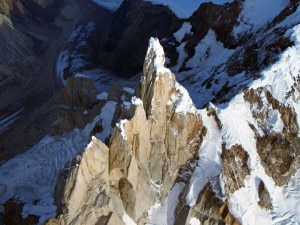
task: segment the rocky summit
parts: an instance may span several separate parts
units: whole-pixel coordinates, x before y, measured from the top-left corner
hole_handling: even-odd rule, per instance
[[[65,224],[157,225],[244,224],[300,224],[299,204],[300,200],[300,108],[300,2],[293,0],[264,1],[254,0],[224,0],[220,1],[188,0],[183,3],[179,1],[106,0],[26,0],[18,1],[0,0],[0,181],[0,224]]]

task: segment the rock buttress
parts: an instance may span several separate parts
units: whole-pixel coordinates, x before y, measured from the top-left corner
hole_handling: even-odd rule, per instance
[[[131,106],[121,109],[123,119],[118,123],[111,136],[109,147],[94,138],[86,150],[76,158],[71,168],[63,173],[64,178],[58,182],[57,193],[61,195],[56,197],[60,215],[58,219],[64,224],[78,224],[83,221],[90,224],[100,219],[108,225],[112,219],[118,220],[118,224],[122,224],[122,218],[127,214],[138,224],[144,223],[147,216],[147,210],[156,203],[163,203],[175,181],[178,169],[190,159],[195,158],[202,141],[203,124],[200,116],[193,104],[186,90],[178,83],[170,70],[164,67],[164,52],[158,40],[151,37],[144,65],[144,75],[136,92],[137,97],[132,97]]]

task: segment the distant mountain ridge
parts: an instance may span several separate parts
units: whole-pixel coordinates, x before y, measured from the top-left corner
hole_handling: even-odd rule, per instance
[[[294,0],[266,1],[234,1],[223,4],[204,3],[188,18],[180,19],[169,7],[140,0],[123,1],[116,11],[101,8],[94,4],[80,5],[79,9],[90,9],[75,16],[74,29],[58,54],[55,77],[61,84],[61,90],[44,106],[36,109],[45,116],[32,118],[47,118],[49,123],[47,134],[23,154],[19,155],[0,165],[0,201],[3,206],[2,216],[7,224],[13,224],[11,209],[17,208],[19,213],[15,214],[17,223],[29,224],[33,220],[48,224],[197,224],[300,224],[299,203],[300,169],[300,103],[299,49],[300,31],[299,2]],[[6,124],[7,118],[16,118],[12,115],[0,117],[0,126],[7,124],[7,138],[11,129],[18,124],[18,119]],[[58,19],[62,16],[75,1],[66,1]],[[43,8],[47,2],[39,2]],[[50,113],[49,109],[54,109],[56,113]],[[255,16],[254,11],[261,12]]]

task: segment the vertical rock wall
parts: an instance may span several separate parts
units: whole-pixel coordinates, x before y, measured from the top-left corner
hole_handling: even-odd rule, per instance
[[[137,97],[133,97],[129,108],[124,107],[121,111],[123,120],[118,123],[110,139],[109,148],[94,138],[85,151],[77,157],[78,161],[66,172],[62,174],[65,182],[60,181],[57,187],[57,193],[64,193],[58,197],[59,207],[59,219],[62,224],[79,224],[83,222],[87,224],[93,224],[100,219],[107,224],[115,217],[121,221],[127,213],[135,221],[141,224],[145,221],[148,209],[156,203],[164,201],[176,178],[178,169],[190,159],[195,158],[202,141],[202,121],[187,93],[177,82],[170,70],[164,67],[164,52],[158,40],[151,38],[144,65],[144,76],[141,80],[140,86],[136,92]],[[182,104],[187,104],[184,108]]]

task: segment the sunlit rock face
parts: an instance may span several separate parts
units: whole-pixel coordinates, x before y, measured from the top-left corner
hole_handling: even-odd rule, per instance
[[[79,187],[84,189],[81,193],[87,193],[85,186],[91,187],[95,183],[103,183],[101,195],[97,192],[93,192],[93,199],[101,199],[101,203],[85,206],[91,211],[73,209],[72,198],[60,197],[56,198],[64,205],[59,207],[58,219],[69,225],[68,212],[74,218],[84,217],[88,221],[96,218],[87,216],[97,212],[99,221],[117,220],[125,224],[129,217],[138,224],[146,224],[166,222],[173,224],[188,224],[194,222],[209,224],[244,224],[254,215],[260,215],[254,219],[255,223],[264,222],[268,224],[275,220],[286,222],[299,217],[292,207],[281,209],[278,204],[286,204],[292,199],[291,203],[297,202],[297,196],[290,196],[298,186],[299,155],[298,148],[299,144],[298,101],[299,95],[297,66],[292,69],[283,63],[287,61],[291,63],[298,58],[297,53],[294,58],[288,57],[297,51],[297,47],[291,47],[274,66],[264,72],[264,77],[256,80],[226,104],[218,105],[209,104],[205,109],[197,110],[187,92],[176,80],[174,74],[164,66],[165,56],[158,39],[151,38],[144,63],[143,71],[144,75],[131,98],[131,102],[120,108],[119,120],[107,146],[100,144],[106,149],[103,163],[108,168],[99,178],[97,172],[90,172],[97,181],[89,180]],[[82,160],[91,145],[74,159],[73,166],[65,174],[67,182],[58,184],[58,193],[69,193],[64,196],[72,195],[71,187],[77,190],[77,180],[88,180],[82,177],[85,172],[77,172],[81,167],[85,171],[86,163]],[[285,212],[289,216],[285,218],[281,217]],[[285,82],[284,86],[278,86],[280,82]],[[283,76],[287,70],[289,77]],[[94,137],[92,143],[98,141]],[[299,32],[296,27],[294,32]]]
[[[78,24],[59,57],[58,64],[64,59],[68,62],[59,75],[64,84],[56,100],[65,113],[60,114],[54,125],[54,135],[46,138],[48,145],[40,145],[50,169],[46,170],[40,154],[33,160],[25,157],[24,161],[13,161],[0,167],[1,176],[0,197],[13,196],[17,192],[22,198],[29,196],[30,206],[36,208],[45,202],[43,197],[32,198],[33,187],[42,181],[50,187],[55,183],[45,182],[45,172],[54,180],[66,161],[71,159],[59,175],[54,197],[58,215],[47,224],[127,224],[131,223],[146,224],[293,224],[300,223],[299,202],[300,175],[299,170],[299,114],[300,52],[299,1],[274,1],[267,19],[263,16],[258,20],[251,12],[252,7],[266,6],[263,1],[235,1],[221,5],[206,3],[200,6],[191,17],[178,21],[168,8],[155,5],[164,15],[152,9],[146,12],[137,10],[152,4],[137,0],[124,2],[114,16],[104,9],[91,11],[91,16],[84,19]],[[143,69],[143,75],[136,89],[126,87],[128,80],[112,75],[107,79],[102,80],[85,73],[101,60],[117,65],[123,64],[119,71]],[[166,23],[162,27],[163,38],[150,38],[147,53],[144,59],[147,42],[143,40],[150,32],[140,39],[132,33],[142,27],[140,23],[125,23],[133,20],[150,25],[139,19],[154,14],[158,16],[153,19],[154,23],[167,16],[172,31],[165,30]],[[96,11],[103,12],[103,18],[108,18],[109,23],[99,38],[111,51],[98,53],[97,36],[105,20],[100,20],[99,25],[88,23]],[[23,203],[15,204],[14,200],[6,198],[4,208],[6,217],[10,217],[9,209],[16,208],[19,214]],[[23,175],[22,182],[12,179],[11,171],[21,171],[24,163],[33,173]],[[178,53],[166,56],[158,39]],[[111,82],[110,78],[120,82],[107,91],[99,83]],[[77,58],[69,52],[88,60],[76,66]],[[180,85],[178,80],[187,87],[198,108],[193,103],[187,90]],[[170,69],[165,67],[165,61],[175,66]],[[134,42],[138,39],[136,48],[126,44]],[[37,216],[28,216],[28,220],[38,220]],[[3,26],[4,30],[12,30],[11,26]],[[41,6],[49,3],[40,1]],[[36,147],[34,152],[38,152],[41,148]],[[87,35],[87,30],[93,32]]]
[[[85,218],[86,223],[93,222],[95,218],[104,217],[109,221],[117,216],[121,222],[125,212],[135,221],[141,222],[146,220],[146,211],[157,202],[164,201],[177,176],[178,169],[191,159],[197,157],[197,151],[202,141],[202,137],[205,130],[202,124],[201,118],[184,88],[178,84],[170,70],[164,67],[165,58],[163,49],[157,39],[151,38],[144,65],[144,75],[139,86],[136,91],[136,95],[140,97],[132,96],[131,105],[122,109],[121,118],[110,139],[108,147],[95,138],[83,153],[77,156],[66,170],[61,175],[64,179],[60,179],[57,188],[57,193],[64,193],[57,202],[61,203],[59,209],[59,220],[67,224],[72,223],[76,224],[80,221],[75,218]],[[88,199],[95,199],[90,204]],[[82,202],[78,204],[79,195]],[[82,210],[82,205],[85,205],[85,210]],[[100,188],[94,186],[102,184]]]

